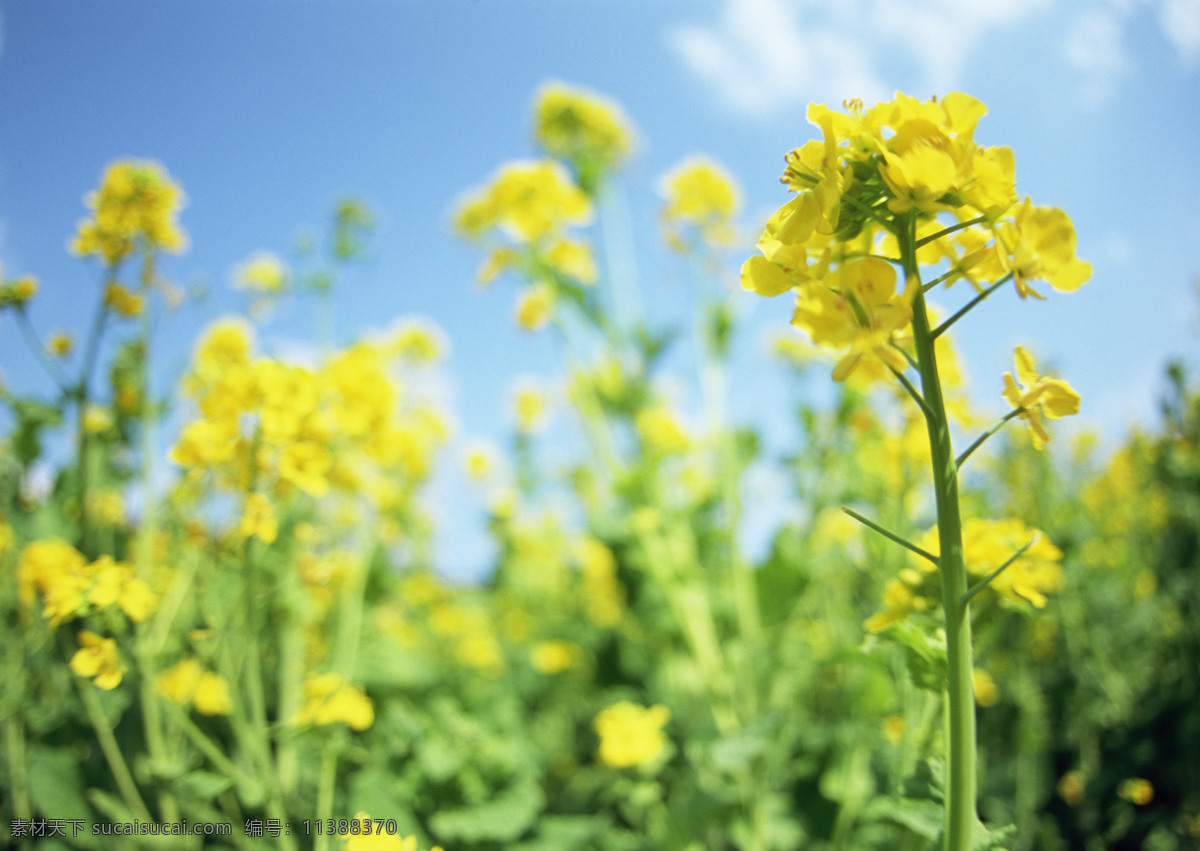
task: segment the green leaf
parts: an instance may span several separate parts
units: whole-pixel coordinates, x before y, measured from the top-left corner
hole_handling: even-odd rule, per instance
[[[471,843],[487,841],[510,842],[516,839],[533,824],[545,803],[544,794],[534,778],[524,778],[491,800],[471,806],[439,811],[429,820],[432,830],[440,840],[450,843]]]
[[[918,800],[928,800],[940,805],[944,802],[945,778],[945,769],[943,764],[940,760],[930,759],[923,759],[917,765],[912,774],[903,781],[902,792],[905,797]]]
[[[179,784],[180,791],[186,795],[205,800],[211,800],[232,787],[234,782],[224,775],[202,770],[197,770],[188,773],[180,779]]]
[[[71,748],[49,748],[31,745],[29,750],[27,772],[30,795],[37,810],[46,818],[89,818],[91,814],[85,797],[78,756]]]

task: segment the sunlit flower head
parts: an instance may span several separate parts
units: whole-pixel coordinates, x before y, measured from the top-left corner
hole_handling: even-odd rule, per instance
[[[593,726],[600,738],[598,756],[601,762],[614,767],[624,768],[653,763],[666,749],[668,741],[663,729],[672,715],[663,704],[645,708],[629,701],[621,701],[600,712],[593,721]]]
[[[185,238],[175,219],[184,199],[180,189],[156,162],[122,161],[110,165],[103,175],[100,188],[86,197],[87,206],[92,210],[92,217],[80,223],[77,233],[71,244],[72,253],[82,256],[97,256],[111,266],[120,262],[136,250],[162,250],[176,254],[185,247]]]
[[[1036,372],[1034,358],[1024,347],[1016,347],[1015,359],[1019,386],[1010,373],[1004,373],[1004,398],[1016,410],[1020,410],[1020,418],[1028,422],[1034,447],[1040,450],[1051,440],[1045,428],[1043,417],[1053,419],[1078,413],[1081,400],[1080,396],[1066,381],[1041,376]]]
[[[277,294],[283,291],[287,280],[287,268],[279,256],[271,252],[263,251],[254,254],[236,268],[234,274],[235,285],[239,288],[263,294]]]
[[[732,177],[719,165],[704,157],[695,157],[683,162],[661,179],[660,190],[665,200],[662,216],[668,245],[679,251],[687,245],[686,233],[694,230],[702,241],[716,247],[731,243],[735,236],[733,221],[740,204],[740,193]]]
[[[619,165],[631,152],[633,143],[629,120],[617,104],[592,92],[560,83],[549,83],[539,91],[535,108],[534,138],[546,153],[569,162],[576,170],[585,189],[592,190],[595,182],[602,173]]]

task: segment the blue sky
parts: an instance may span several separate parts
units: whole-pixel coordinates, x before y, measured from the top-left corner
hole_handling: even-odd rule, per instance
[[[1028,344],[1083,393],[1082,421],[1117,439],[1133,422],[1154,423],[1163,365],[1172,356],[1196,362],[1200,307],[1194,290],[1200,255],[1196,138],[1200,138],[1200,2],[1196,0],[994,0],[987,2],[856,0],[834,4],[792,0],[462,0],[330,2],[4,0],[0,5],[0,263],[7,277],[35,274],[43,286],[32,313],[39,328],[81,331],[98,292],[97,271],[67,255],[65,246],[106,163],[122,157],[155,158],[182,185],[190,200],[181,217],[191,248],[162,267],[179,284],[205,283],[211,296],[170,321],[162,341],[161,381],[182,369],[194,337],[206,322],[244,306],[229,286],[233,268],[255,250],[288,251],[303,227],[322,233],[334,200],[355,193],[380,217],[370,263],[349,278],[336,297],[341,340],[414,312],[435,320],[453,341],[444,389],[458,420],[458,439],[500,433],[516,376],[555,377],[552,341],[520,332],[512,324],[512,283],[481,291],[472,282],[479,254],[455,239],[448,224],[455,201],[507,159],[532,156],[528,112],[537,86],[558,79],[602,92],[620,102],[637,127],[640,149],[621,177],[637,242],[642,298],[659,319],[678,314],[682,275],[657,243],[657,178],[685,156],[704,152],[724,164],[742,186],[747,246],[730,256],[732,275],[765,217],[787,199],[778,179],[784,154],[814,135],[803,116],[807,102],[966,90],[990,106],[975,138],[1015,149],[1019,192],[1067,210],[1077,224],[1080,254],[1096,268],[1083,290],[1034,304],[1005,291],[960,325],[958,340],[979,398],[996,399],[1015,344]],[[739,382],[740,410],[767,410],[780,378],[762,359],[764,334],[787,323],[789,305],[748,295],[742,361],[754,379]],[[0,370],[12,386],[29,390],[41,381],[8,319],[0,322]],[[302,347],[311,329],[305,308],[280,310],[260,333],[268,350]],[[452,570],[477,570],[480,549],[451,547]],[[459,485],[441,484],[445,503],[470,499]]]

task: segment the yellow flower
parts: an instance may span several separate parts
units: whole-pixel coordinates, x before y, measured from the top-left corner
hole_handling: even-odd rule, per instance
[[[277,523],[272,506],[268,498],[259,492],[247,496],[244,510],[239,529],[241,536],[246,538],[256,537],[265,544],[270,544],[274,542],[277,536]]]
[[[586,224],[592,219],[592,205],[589,199],[573,182],[563,167],[554,161],[545,160],[533,162],[513,162],[503,167],[492,183],[461,204],[455,219],[455,226],[465,237],[476,238],[496,227],[520,243],[532,243],[547,237],[559,234],[568,226]]]
[[[401,837],[383,832],[383,825],[373,821],[366,812],[360,811],[353,818],[363,828],[359,833],[347,835],[344,840],[344,851],[419,851],[416,836]],[[433,846],[428,851],[444,851],[440,846]]]
[[[26,276],[8,283],[0,283],[0,307],[10,306],[21,308],[37,293],[37,280],[31,276]]]
[[[972,673],[973,690],[978,705],[982,707],[992,707],[999,701],[999,690],[992,676],[985,669],[975,668]]]
[[[903,740],[905,734],[906,724],[903,715],[893,714],[885,718],[882,726],[884,737],[890,744],[897,745]]]
[[[141,315],[145,306],[145,301],[142,296],[134,293],[119,283],[111,282],[105,287],[105,303],[110,310],[123,317],[135,317]]]
[[[1045,280],[1057,291],[1075,291],[1091,277],[1092,268],[1090,264],[1075,257],[1076,236],[1073,224],[1065,212],[1058,208],[1033,206],[1028,198],[1017,207],[1012,219],[1000,223],[996,229],[996,249],[1003,267],[1012,273],[1019,295],[1023,298],[1029,295],[1039,298],[1044,298],[1027,284],[1031,280]]]
[[[227,681],[217,673],[205,671],[201,674],[197,680],[192,699],[195,709],[200,713],[206,715],[232,715],[232,704]]]
[[[370,727],[374,719],[373,704],[362,690],[347,683],[337,673],[309,674],[304,686],[305,702],[293,723],[299,726],[319,726],[345,722],[351,729],[361,731]]]
[[[535,110],[535,139],[548,154],[570,161],[580,173],[594,180],[602,172],[618,165],[631,151],[632,141],[628,120],[616,104],[594,93],[557,82],[545,85],[539,93]]]
[[[105,170],[100,188],[86,197],[86,202],[93,212],[91,218],[82,222],[71,245],[71,251],[79,256],[100,256],[110,267],[118,264],[135,250],[164,250],[175,254],[184,248],[185,238],[175,220],[183,199],[182,193],[158,164],[151,162],[124,161],[112,164]]]
[[[806,331],[815,344],[837,349],[849,349],[838,362],[833,372],[834,381],[841,381],[853,373],[864,361],[880,363],[898,371],[907,369],[906,359],[892,344],[894,335],[906,327],[911,319],[911,292],[895,293],[896,273],[891,264],[877,257],[864,257],[847,261],[829,280],[830,286],[815,284],[803,287],[797,298],[792,324]]]
[[[518,428],[522,433],[529,434],[539,431],[546,425],[548,405],[545,392],[530,382],[522,381],[513,389],[513,407]]]
[[[646,408],[639,412],[636,418],[636,427],[639,435],[647,448],[656,453],[665,454],[683,451],[690,446],[691,441],[687,433],[674,413],[665,407]]]
[[[70,664],[72,671],[79,676],[93,678],[95,686],[105,690],[111,690],[120,684],[125,669],[118,655],[115,641],[87,631],[80,631],[77,637],[81,646],[72,657]]]
[[[197,659],[188,657],[182,660],[170,669],[160,674],[157,679],[158,689],[168,700],[185,707],[191,704],[199,713],[207,715],[228,715],[232,713],[232,705],[228,684],[224,678],[213,672],[204,670]]]
[[[527,286],[518,299],[516,313],[517,323],[527,331],[536,331],[547,325],[552,316],[555,300],[554,290],[547,283],[538,282]]]
[[[43,600],[43,615],[55,626],[83,611],[87,604],[87,593],[91,583],[85,557],[67,543],[56,539],[30,542],[22,551],[17,569],[18,588],[21,601],[28,605],[33,602],[35,589],[41,592]]]
[[[577,660],[578,650],[577,645],[564,641],[555,640],[538,642],[532,649],[530,655],[533,667],[540,672],[547,675],[553,675],[573,667]]]
[[[564,238],[554,242],[544,258],[550,268],[566,277],[585,285],[593,284],[597,280],[598,274],[590,247],[579,241]]]
[[[667,738],[663,730],[670,717],[670,711],[662,704],[646,708],[627,701],[621,701],[598,713],[592,725],[600,738],[598,753],[599,760],[608,765],[620,768],[644,765],[658,759],[667,747]]]
[[[414,319],[401,322],[395,332],[392,346],[396,354],[404,360],[414,363],[430,363],[442,357],[446,344],[437,328],[426,322]]]
[[[1041,377],[1035,370],[1035,363],[1031,354],[1022,347],[1017,347],[1015,357],[1017,374],[1021,384],[1019,388],[1011,373],[1004,374],[1004,398],[1014,409],[1020,411],[1020,418],[1028,421],[1034,446],[1040,450],[1051,440],[1043,422],[1043,416],[1054,419],[1078,413],[1081,399],[1078,393],[1064,380]]]
[[[203,671],[197,659],[187,658],[182,660],[170,669],[159,674],[156,682],[159,690],[162,695],[172,702],[182,706],[187,706],[191,701]]]
[[[739,192],[733,180],[719,165],[704,157],[695,157],[682,163],[664,177],[661,182],[661,191],[667,201],[662,213],[667,243],[676,250],[683,250],[686,246],[684,232],[686,228],[695,228],[701,240],[714,245],[726,245],[735,237],[732,220],[739,206]]]
[[[1143,778],[1127,778],[1118,784],[1117,793],[1119,797],[1136,805],[1143,806],[1150,803],[1154,796],[1154,789],[1150,781]]]
[[[464,460],[464,464],[468,476],[475,481],[485,480],[495,468],[495,459],[494,454],[490,447],[484,444],[473,444],[466,449]]]
[[[74,347],[74,339],[70,334],[63,332],[57,332],[52,334],[47,344],[47,349],[52,356],[57,357],[66,357],[71,353]]]
[[[1078,806],[1086,797],[1086,778],[1082,771],[1072,770],[1067,772],[1061,777],[1056,785],[1056,789],[1061,798],[1071,807]]]
[[[251,256],[235,270],[234,277],[237,287],[254,291],[259,293],[274,294],[282,292],[286,284],[287,270],[282,260],[275,253],[263,251]]]

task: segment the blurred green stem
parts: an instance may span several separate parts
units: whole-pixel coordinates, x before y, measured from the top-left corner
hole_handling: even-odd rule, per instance
[[[938,517],[939,565],[947,646],[947,749],[949,761],[946,796],[945,851],[969,851],[976,824],[976,753],[975,708],[972,679],[973,657],[969,602],[964,602],[968,589],[962,538],[957,471],[935,353],[935,338],[927,312],[916,255],[915,217],[911,214],[904,218],[897,234],[907,287],[915,290],[912,321],[929,440]]]

